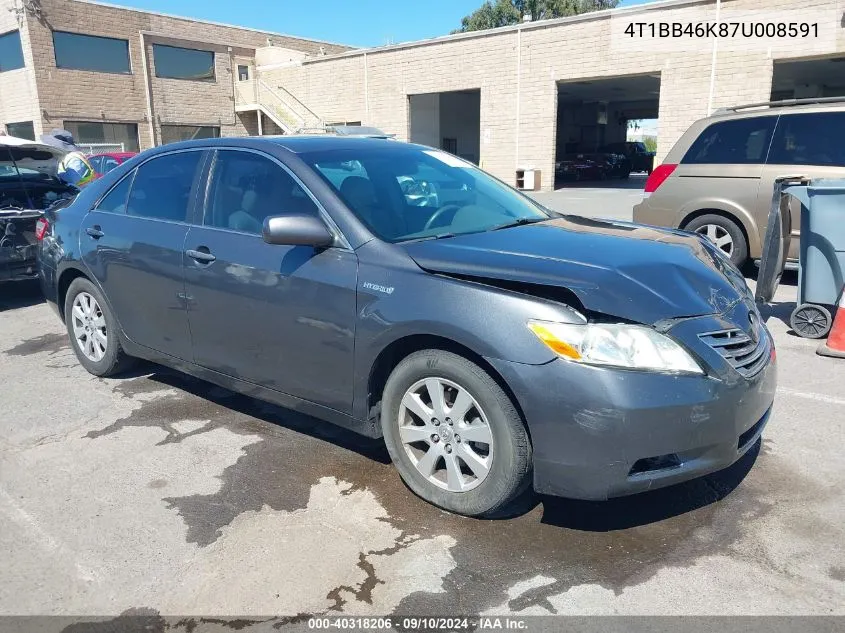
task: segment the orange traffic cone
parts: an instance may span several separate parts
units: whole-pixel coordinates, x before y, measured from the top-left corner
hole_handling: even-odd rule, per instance
[[[817,349],[817,354],[837,358],[845,358],[845,290],[844,288],[839,301],[837,313],[835,315],[834,322],[826,342]]]

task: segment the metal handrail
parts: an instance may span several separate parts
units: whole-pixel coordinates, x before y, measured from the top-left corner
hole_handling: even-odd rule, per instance
[[[824,97],[812,98],[790,99],[775,101],[763,102],[737,106],[720,108],[713,114],[717,114],[764,107],[781,107],[818,104],[835,103],[845,102],[845,96],[837,96],[833,97]]]

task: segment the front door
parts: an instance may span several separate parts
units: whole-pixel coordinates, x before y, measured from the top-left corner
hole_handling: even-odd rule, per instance
[[[356,304],[357,258],[353,251],[340,248],[317,249],[307,246],[268,245],[260,235],[264,218],[287,213],[321,213],[313,199],[282,165],[264,154],[240,150],[219,150],[213,161],[202,223],[191,227],[186,240],[186,289],[189,299],[189,319],[194,347],[194,362],[212,370],[349,413],[352,405],[352,381]]]
[[[83,259],[103,290],[127,337],[136,343],[184,360],[191,359],[191,343],[184,297],[183,259],[184,241],[189,228],[187,223],[199,178],[202,151],[183,151],[156,157],[144,163],[121,180],[84,219],[80,235],[80,250]]]

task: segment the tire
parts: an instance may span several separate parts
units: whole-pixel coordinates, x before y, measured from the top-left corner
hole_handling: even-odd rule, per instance
[[[729,254],[724,245],[714,242],[722,251],[729,255],[731,260],[738,268],[742,268],[748,258],[748,245],[742,230],[734,220],[715,214],[705,214],[695,218],[684,226],[685,230],[696,232],[712,238],[714,231],[720,241],[727,235],[730,239],[731,250]]]
[[[117,321],[99,289],[88,279],[81,277],[74,280],[69,286],[64,305],[65,322],[71,345],[81,365],[91,374],[102,377],[112,376],[128,369],[134,360],[125,353],[119,340]],[[83,332],[87,340],[95,341],[105,339],[105,349],[98,342],[96,350],[93,346],[89,348],[78,337]],[[83,318],[73,311],[78,298],[83,306],[87,304],[90,309],[90,314],[82,313]],[[80,327],[89,326],[89,332],[80,331]],[[95,336],[95,330],[99,331],[102,337]],[[95,358],[90,356],[93,351]],[[87,298],[93,299],[93,304]]]
[[[456,354],[439,350],[424,350],[410,355],[399,363],[389,377],[383,394],[381,422],[386,446],[402,479],[415,494],[436,506],[465,516],[491,516],[500,512],[524,491],[530,482],[532,452],[527,430],[512,401],[499,385],[479,366]],[[447,406],[440,408],[442,420],[424,420],[405,405],[408,394],[422,394],[423,413],[434,415],[437,409],[432,402],[428,384],[436,384]],[[457,397],[462,391],[461,402],[472,401],[460,419],[450,420],[447,414],[460,407]],[[422,464],[431,464],[432,475],[424,475]],[[490,443],[468,440],[469,435],[477,439],[490,439]],[[409,444],[410,438],[424,438]],[[453,463],[452,469],[447,464],[447,457]],[[485,463],[488,468],[478,467],[479,463]],[[436,442],[431,436],[440,434]]]

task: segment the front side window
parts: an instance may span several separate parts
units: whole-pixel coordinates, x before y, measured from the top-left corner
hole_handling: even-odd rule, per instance
[[[102,173],[104,174],[109,172],[121,164],[115,158],[108,156],[104,156],[102,159]]]
[[[166,144],[170,143],[196,139],[217,138],[220,136],[220,128],[215,126],[198,126],[176,125],[161,125],[161,143]]]
[[[765,162],[775,123],[777,117],[773,116],[745,118],[715,123],[704,129],[682,159],[682,164],[761,164]]]
[[[214,52],[155,44],[153,44],[153,53],[156,77],[193,80],[203,80],[207,81],[215,79],[214,66]]]
[[[105,145],[114,146],[107,149],[100,149],[96,151],[120,151],[135,152],[139,151],[138,132],[138,126],[134,123],[106,123],[94,121],[72,121],[64,120],[64,128],[71,132],[78,145]]]
[[[192,188],[202,155],[202,151],[186,151],[153,158],[137,168],[137,172],[130,192],[127,209],[127,215],[181,222],[186,222]]]
[[[105,197],[101,200],[97,206],[97,211],[100,211],[121,214],[126,213],[126,207],[129,191],[133,181],[134,173],[130,173],[114,186]]]
[[[131,68],[129,56],[129,44],[127,40],[57,31],[53,33],[53,39],[56,65],[58,68],[94,71],[99,72],[127,74],[131,72]]]
[[[25,64],[19,31],[15,30],[4,34],[0,34],[0,72],[23,68]]]
[[[300,155],[337,193],[351,211],[378,236],[386,241],[395,242],[485,231],[521,223],[544,220],[550,217],[538,204],[465,161],[438,150],[430,150],[397,144],[352,149],[305,152]]]
[[[230,229],[260,235],[265,218],[278,215],[293,214],[319,215],[319,211],[315,203],[287,171],[268,158],[250,152],[219,150],[215,162],[204,219],[205,226]]]
[[[845,167],[845,112],[828,112],[782,115],[779,119],[769,155],[768,163],[782,165],[800,165]]]
[[[25,122],[15,122],[6,124],[6,130],[8,135],[16,137],[35,141],[35,136],[34,125],[32,121],[27,121]]]

